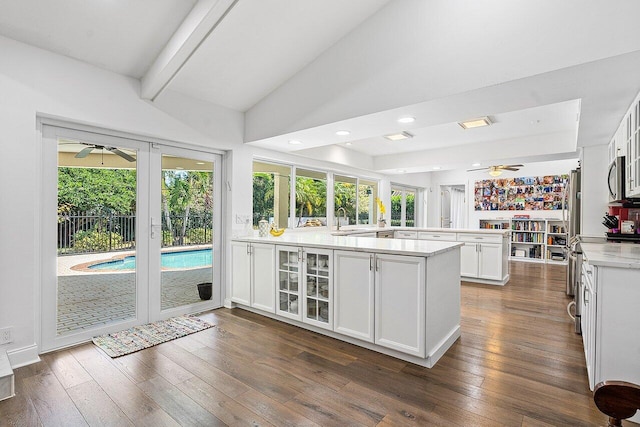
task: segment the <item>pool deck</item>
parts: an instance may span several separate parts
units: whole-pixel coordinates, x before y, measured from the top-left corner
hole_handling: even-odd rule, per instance
[[[136,289],[135,270],[92,270],[77,267],[125,256],[135,255],[134,251],[119,252],[97,253],[59,256],[57,260],[58,264],[58,320],[57,331],[59,335],[74,331],[88,329],[114,322],[134,318],[136,306]],[[211,267],[186,269],[166,270],[161,271],[161,309],[165,309],[200,302],[196,284],[212,281]],[[169,247],[165,252],[181,250],[193,250],[210,248],[210,246]]]

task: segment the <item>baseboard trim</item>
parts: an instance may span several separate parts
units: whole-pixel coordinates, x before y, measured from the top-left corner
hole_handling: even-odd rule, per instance
[[[6,351],[10,362],[13,369],[39,362],[40,360],[38,353],[38,346],[35,344],[33,344],[28,346],[20,348]]]

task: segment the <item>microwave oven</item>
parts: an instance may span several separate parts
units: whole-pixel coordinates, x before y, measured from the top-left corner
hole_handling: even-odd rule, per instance
[[[608,178],[609,201],[614,202],[620,201],[625,199],[625,156],[617,156],[610,166],[608,173]]]

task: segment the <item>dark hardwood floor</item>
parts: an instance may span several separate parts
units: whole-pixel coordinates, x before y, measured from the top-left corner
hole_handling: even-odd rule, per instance
[[[61,425],[161,426],[168,425],[333,426],[550,426],[583,426],[606,425],[606,417],[597,411],[588,388],[581,338],[573,333],[573,326],[564,309],[569,301],[564,292],[564,268],[560,266],[511,262],[512,280],[504,287],[464,283],[462,289],[462,336],[433,369],[427,369],[237,309],[221,309],[201,315],[217,327],[120,358],[110,359],[90,343],[43,356],[40,363],[16,370],[16,397],[0,403],[0,426]]]

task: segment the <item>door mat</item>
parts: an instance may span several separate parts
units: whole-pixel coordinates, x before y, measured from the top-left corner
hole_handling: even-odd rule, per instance
[[[92,339],[93,343],[100,348],[108,355],[113,358],[132,353],[147,348],[206,329],[213,327],[214,325],[195,316],[180,316],[135,327],[119,332],[99,336]]]

